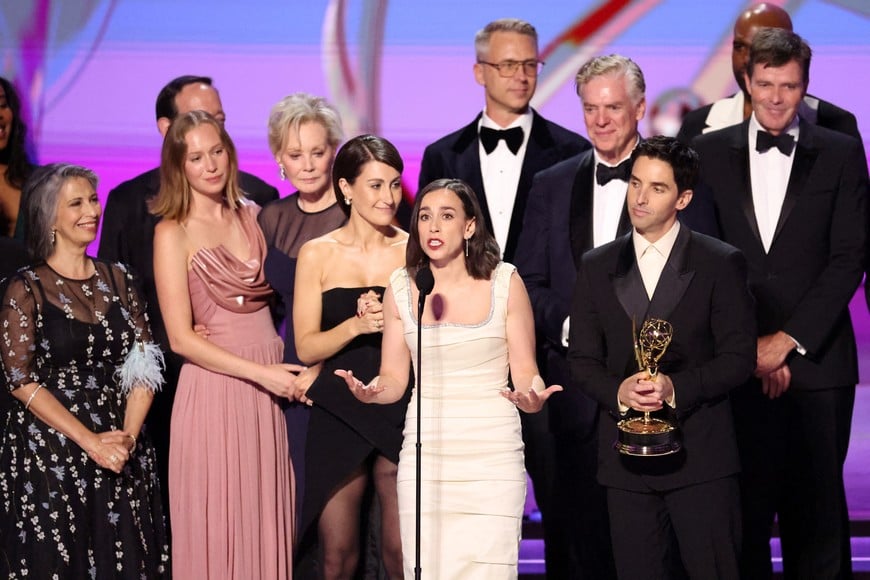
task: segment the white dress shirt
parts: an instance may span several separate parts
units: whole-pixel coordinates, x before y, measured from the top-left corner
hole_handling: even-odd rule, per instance
[[[530,110],[505,127],[501,127],[489,118],[485,109],[479,123],[478,132],[481,126],[499,130],[509,129],[518,126],[523,129],[523,143],[516,155],[511,152],[504,140],[500,140],[493,151],[488,155],[479,140],[479,153],[481,165],[481,173],[485,192],[486,200],[493,227],[493,234],[503,254],[507,239],[524,159],[532,126],[533,114]]]
[[[594,151],[593,182],[593,215],[592,219],[593,239],[593,247],[598,247],[615,239],[625,203],[628,185],[628,180],[613,179],[603,186],[599,185],[594,176],[599,163],[611,167],[615,166],[601,160],[597,151]],[[631,156],[631,151],[624,159],[620,159],[620,163]]]
[[[795,148],[790,155],[785,155],[774,147],[763,153],[756,151],[757,132],[764,130],[757,121],[754,112],[749,121],[748,134],[750,175],[752,199],[759,232],[765,252],[769,252],[781,211],[793,163]],[[799,123],[797,115],[785,130],[797,140],[799,136]]]
[[[647,240],[635,229],[632,234],[632,239],[636,258],[641,275],[648,297],[651,299],[674,245],[680,229],[680,223],[678,219],[669,230],[660,238],[656,242],[652,243]]]

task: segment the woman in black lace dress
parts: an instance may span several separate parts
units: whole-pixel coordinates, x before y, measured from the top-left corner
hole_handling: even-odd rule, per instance
[[[100,214],[95,175],[85,168],[55,163],[37,170],[25,186],[23,210],[28,220],[28,248],[35,263],[10,278],[0,309],[0,336],[2,364],[8,388],[15,400],[2,420],[6,427],[0,446],[0,578],[158,578],[169,574],[169,549],[166,537],[153,449],[141,429],[155,391],[162,385],[160,349],[152,343],[144,306],[125,267],[92,259],[85,252],[96,236]]]
[[[292,311],[297,256],[304,243],[339,227],[346,221],[346,215],[336,202],[332,184],[332,165],[343,135],[339,113],[324,99],[304,93],[296,93],[283,98],[272,107],[268,123],[268,139],[271,152],[278,165],[281,181],[288,180],[296,190],[293,194],[270,203],[260,213],[258,219],[267,244],[264,272],[269,283],[280,297],[280,310],[283,317],[284,363],[299,364],[294,341]],[[304,404],[289,402],[285,409],[291,457],[296,478],[296,503],[301,507],[304,495],[305,467],[304,455],[308,422],[308,409]],[[303,392],[314,381],[321,365],[313,365],[297,378],[296,385]]]

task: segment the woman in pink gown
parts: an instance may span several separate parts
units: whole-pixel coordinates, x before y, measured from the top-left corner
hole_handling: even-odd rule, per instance
[[[234,146],[221,124],[207,113],[194,111],[175,119],[164,141],[161,166],[161,189],[151,211],[163,218],[154,231],[155,277],[161,309],[172,349],[186,359],[178,383],[171,424],[169,485],[175,579],[286,579],[291,575],[294,521],[293,482],[285,424],[278,399],[293,394],[295,375],[303,367],[282,364],[283,345],[273,326],[267,302],[272,292],[263,275],[265,243],[255,219],[260,208],[245,200],[237,185],[237,162]]]

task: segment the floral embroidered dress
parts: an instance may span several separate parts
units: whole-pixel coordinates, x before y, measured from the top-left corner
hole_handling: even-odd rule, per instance
[[[144,430],[120,475],[99,466],[75,443],[40,420],[18,400],[12,400],[0,424],[0,578],[73,579],[118,578],[157,578],[169,575],[169,551],[156,472],[154,451]],[[133,386],[160,388],[160,351],[152,344],[143,302],[124,266],[95,260],[95,275],[82,281],[63,277],[44,263],[20,271],[9,280],[0,309],[0,353],[8,392],[36,381],[89,429],[96,433],[123,429],[127,395]]]

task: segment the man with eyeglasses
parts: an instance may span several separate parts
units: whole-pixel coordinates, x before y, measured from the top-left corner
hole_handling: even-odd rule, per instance
[[[471,123],[428,146],[423,154],[419,184],[421,188],[437,178],[457,178],[466,181],[477,194],[485,216],[487,227],[494,233],[506,261],[512,261],[517,250],[527,199],[533,176],[539,171],[588,149],[590,145],[583,137],[545,119],[528,105],[536,90],[537,78],[543,64],[539,61],[537,32],[531,24],[518,19],[500,19],[486,25],[475,37],[476,62],[473,68],[475,79],[484,89],[485,108]],[[554,447],[545,410],[535,415],[521,414],[527,471],[531,478],[543,525],[547,574],[548,578],[572,577],[565,555],[564,535],[558,521],[560,506],[553,502],[554,471]]]

